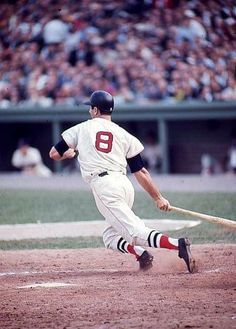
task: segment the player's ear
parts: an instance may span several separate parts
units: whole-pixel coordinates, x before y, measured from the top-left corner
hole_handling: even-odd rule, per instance
[[[99,115],[100,113],[99,109],[96,107],[93,108],[94,110],[95,115]]]

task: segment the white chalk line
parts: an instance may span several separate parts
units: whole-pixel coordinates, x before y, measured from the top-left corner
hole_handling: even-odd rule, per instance
[[[220,268],[215,269],[202,271],[202,273],[217,273],[222,272]]]
[[[214,273],[228,273],[235,272],[229,269],[223,268],[223,267],[221,268],[211,269],[207,270],[199,271],[199,273],[209,274]]]
[[[24,289],[41,288],[51,288],[68,287],[79,286],[78,284],[74,284],[59,282],[45,282],[43,283],[38,283],[22,286],[16,287],[19,289]]]
[[[116,273],[120,272],[120,270],[112,269],[89,269],[91,270],[85,269],[82,269],[78,270],[64,270],[66,271],[61,270],[57,271],[58,270],[44,271],[32,271],[12,272],[0,272],[0,277],[20,276],[40,275],[60,274],[72,274],[77,275],[91,273],[95,274],[104,273]],[[215,268],[217,269],[213,269],[200,271],[197,273],[222,273],[224,272],[224,268]]]
[[[73,274],[79,276],[79,274],[87,274],[92,271],[93,274],[106,273],[116,273],[120,272],[119,270],[107,269],[108,270],[100,269],[94,269],[92,270],[82,270],[74,271],[70,270],[64,271],[55,271],[57,270],[49,271],[33,271],[11,272],[4,272],[0,273],[0,277],[24,276],[44,275],[61,274]],[[72,287],[81,286],[78,284],[66,283],[62,282],[58,282],[52,281],[54,282],[49,282],[35,283],[27,285],[15,287],[18,289],[24,289],[43,288],[51,288]]]
[[[0,277],[15,276],[21,276],[34,275],[53,274],[76,274],[76,275],[89,273],[91,272],[95,274],[100,273],[116,273],[120,272],[119,270],[107,269],[97,269],[85,270],[82,269],[78,270],[70,270],[62,271],[64,270],[56,271],[58,270],[46,271],[31,271],[13,272],[4,272],[0,273]]]

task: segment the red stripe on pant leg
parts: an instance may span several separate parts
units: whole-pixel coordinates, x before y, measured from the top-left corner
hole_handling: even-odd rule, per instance
[[[170,243],[169,241],[169,237],[162,235],[160,239],[160,248],[173,249],[178,250],[178,246],[176,246]]]

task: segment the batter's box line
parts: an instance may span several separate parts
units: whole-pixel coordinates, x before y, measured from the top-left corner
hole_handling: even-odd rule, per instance
[[[11,276],[21,276],[34,275],[53,274],[73,274],[85,274],[89,272],[93,272],[94,274],[99,273],[116,273],[120,272],[120,270],[108,269],[86,269],[82,270],[70,270],[62,271],[64,270],[59,271],[55,270],[47,271],[31,271],[13,272],[4,272],[0,273],[0,277]]]

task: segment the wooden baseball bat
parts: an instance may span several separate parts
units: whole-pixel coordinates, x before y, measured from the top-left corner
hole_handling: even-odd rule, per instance
[[[236,229],[236,221],[234,221],[227,219],[219,217],[217,217],[189,210],[172,206],[171,205],[171,210],[173,210],[181,214],[188,215],[195,217],[214,223],[219,224],[232,229]]]

